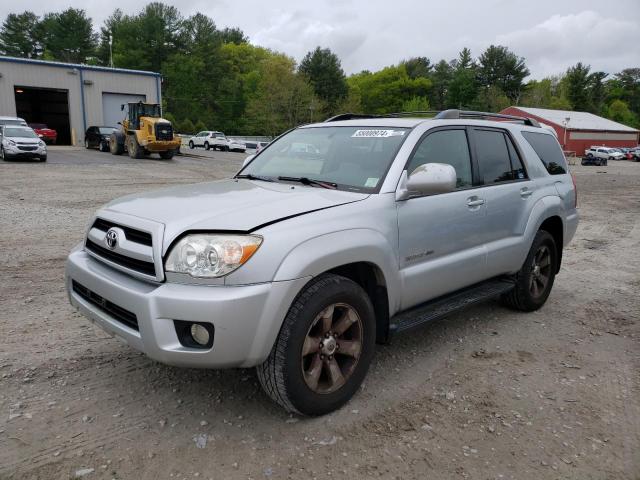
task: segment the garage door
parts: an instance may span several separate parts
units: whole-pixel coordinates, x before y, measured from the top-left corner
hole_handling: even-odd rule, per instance
[[[121,105],[133,102],[146,101],[146,96],[144,95],[121,94],[113,93],[103,93],[102,97],[103,113],[103,126],[116,126],[118,122],[123,121],[125,112],[121,111]]]

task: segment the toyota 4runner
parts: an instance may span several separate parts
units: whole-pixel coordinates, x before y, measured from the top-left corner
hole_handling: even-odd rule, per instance
[[[494,114],[448,110],[431,119],[393,116],[340,115],[322,123],[303,126],[284,134],[246,162],[233,178],[124,197],[105,205],[90,222],[84,241],[71,252],[66,265],[66,287],[72,304],[102,328],[161,363],[201,368],[256,367],[258,378],[268,395],[285,409],[305,415],[321,415],[340,407],[356,393],[368,370],[376,343],[476,302],[499,296],[507,306],[524,311],[536,310],[545,303],[560,267],[563,249],[577,228],[576,189],[556,137],[533,120]]]

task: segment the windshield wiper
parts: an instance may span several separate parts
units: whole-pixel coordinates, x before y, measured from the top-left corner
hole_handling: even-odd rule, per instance
[[[268,182],[274,182],[274,180],[273,179],[269,177],[250,174],[244,174],[240,175],[236,175],[234,178],[246,179],[253,180],[258,180]]]
[[[307,177],[299,177],[279,176],[277,180],[286,181],[298,182],[304,185],[319,186],[323,188],[332,189],[337,189],[337,184],[332,182],[328,182],[317,180],[311,179]]]

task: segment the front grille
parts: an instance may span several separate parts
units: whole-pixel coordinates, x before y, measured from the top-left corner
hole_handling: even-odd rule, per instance
[[[157,123],[155,126],[155,134],[156,140],[161,141],[169,141],[173,140],[173,132],[172,125],[168,123]]]
[[[148,246],[152,246],[152,237],[150,233],[145,232],[129,227],[116,224],[100,218],[97,218],[92,226],[92,227],[105,232],[113,227],[117,227],[123,230],[128,241],[130,241]]]
[[[105,259],[129,269],[151,276],[155,276],[155,267],[154,263],[141,260],[123,255],[114,251],[109,250],[95,243],[87,238],[85,244],[85,248],[91,252]]]
[[[37,147],[35,146],[18,146],[18,150],[19,149],[23,151],[33,151],[37,150]]]
[[[80,284],[74,280],[72,280],[72,290],[86,301],[97,307],[100,310],[126,326],[134,330],[139,331],[137,316],[133,313],[111,302]]]

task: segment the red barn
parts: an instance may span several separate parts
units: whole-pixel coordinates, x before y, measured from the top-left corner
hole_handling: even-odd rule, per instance
[[[587,112],[569,111],[512,106],[505,109],[500,113],[533,118],[552,127],[556,132],[560,143],[565,151],[575,152],[579,156],[583,155],[585,150],[594,145],[613,147],[638,147],[640,131],[613,121]]]

